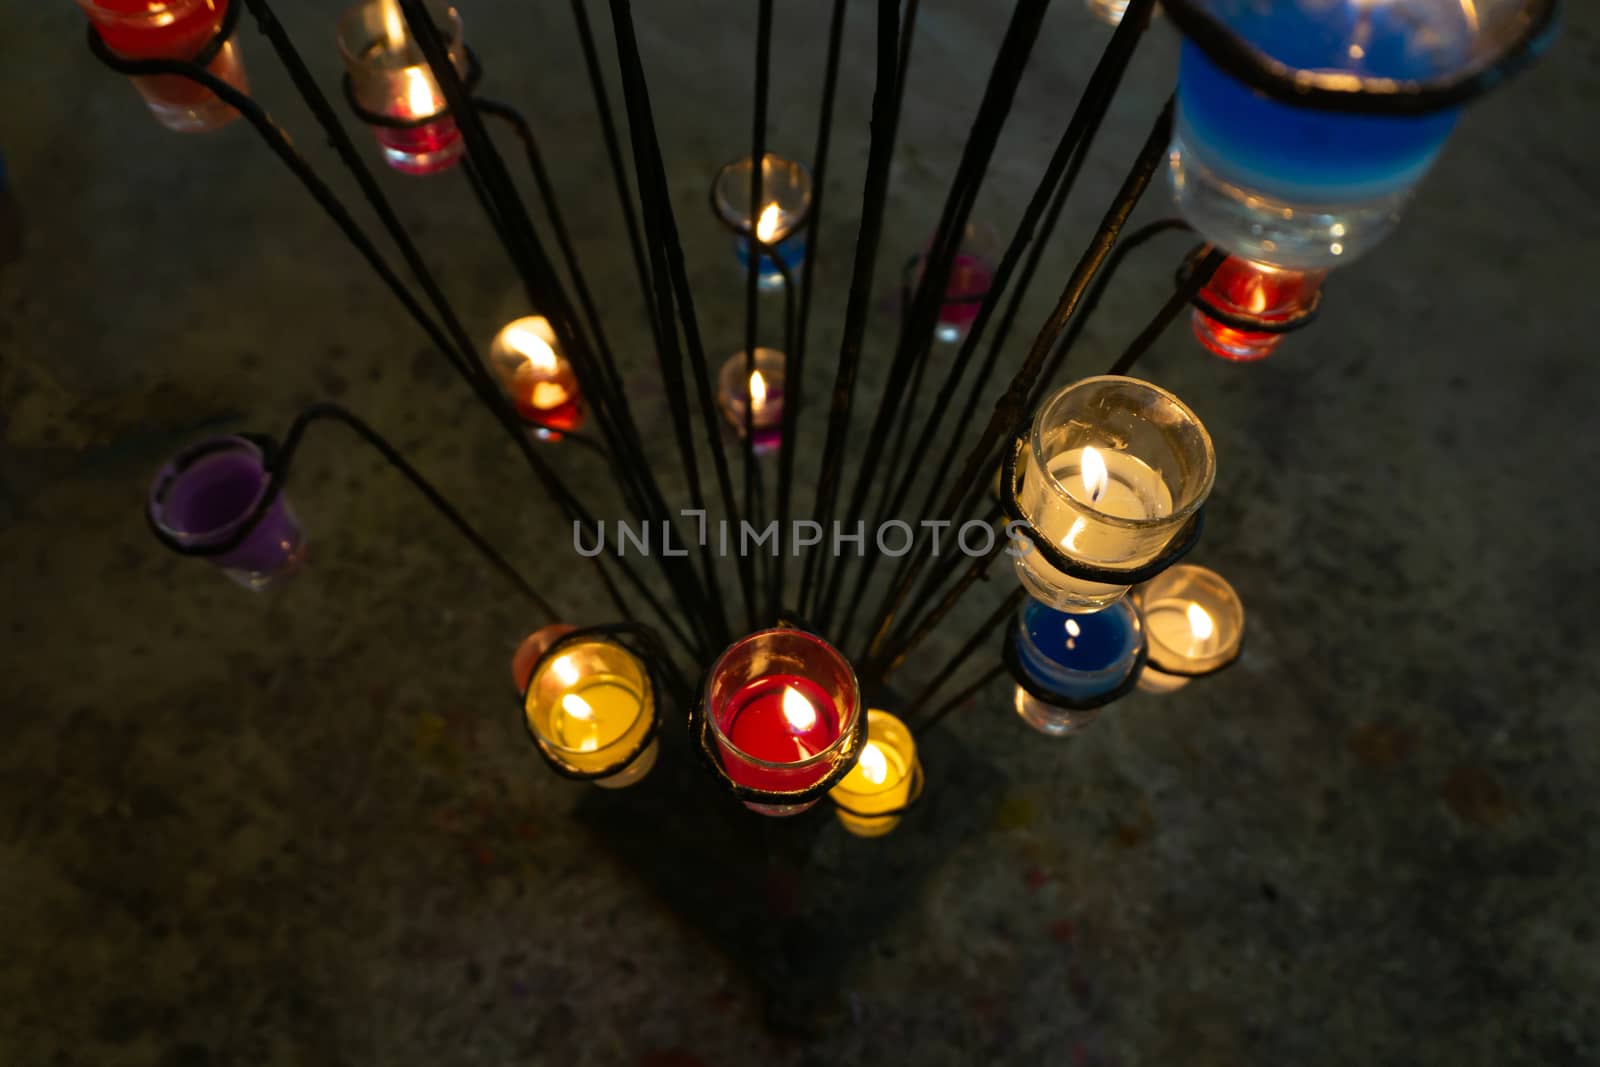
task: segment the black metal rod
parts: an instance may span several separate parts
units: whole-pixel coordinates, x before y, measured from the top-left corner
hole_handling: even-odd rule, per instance
[[[1027,596],[1026,591],[1020,587],[1012,591],[977,628],[974,633],[910,702],[909,707],[919,709],[927,705],[948,680],[953,677],[980,647],[994,638],[996,628],[1021,605]]]
[[[1003,664],[997,664],[932,713],[912,730],[914,736],[921,737],[930,731],[952,712],[961,706],[980,690],[1006,672]]]
[[[1113,375],[1124,375],[1184,310],[1190,306],[1192,300],[1212,277],[1229,254],[1224,250],[1212,247],[1163,304],[1156,314],[1106,373]]]
[[[756,497],[756,462],[754,440],[754,397],[751,385],[754,374],[759,321],[759,273],[766,252],[759,241],[757,221],[762,210],[771,60],[772,0],[759,0],[755,52],[755,84],[752,125],[751,169],[749,187],[749,238],[746,245],[744,351],[745,363],[742,386],[745,391],[743,427],[744,513],[759,527],[760,515]],[[757,629],[756,599],[747,602],[748,630]]]
[[[1046,357],[1071,318],[1096,275],[1109,256],[1129,216],[1148,187],[1171,139],[1174,103],[1169,99],[1141,148],[1125,180],[1063,290],[1054,309],[1036,337],[1025,360],[994,407],[989,421],[953,483],[939,517],[953,520],[961,501],[987,468],[988,458],[998,443],[1020,420],[1026,395],[1033,386]],[[916,560],[904,581],[893,591],[886,610],[880,613],[878,629],[869,645],[868,658],[880,659],[881,646],[895,620],[897,611],[927,556],[914,553]]]

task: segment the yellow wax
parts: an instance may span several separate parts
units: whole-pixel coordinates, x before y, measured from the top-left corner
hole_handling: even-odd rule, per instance
[[[845,829],[856,836],[873,837],[888,833],[898,825],[901,816],[878,814],[901,811],[910,802],[917,761],[915,743],[911,733],[899,719],[884,711],[874,709],[868,711],[868,738],[858,762],[829,794],[837,804],[836,813]]]
[[[599,640],[581,642],[565,648],[545,663],[528,687],[525,708],[531,726],[546,751],[561,763],[579,772],[597,772],[617,765],[637,753],[654,720],[653,698],[645,672],[632,655],[616,644]]]

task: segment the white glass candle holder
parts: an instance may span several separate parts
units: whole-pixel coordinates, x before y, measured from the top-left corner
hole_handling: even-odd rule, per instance
[[[337,42],[348,72],[351,102],[368,118],[387,164],[392,168],[415,176],[435,173],[454,167],[465,150],[458,127],[448,113],[447,103],[422,53],[409,35],[395,0],[367,0],[347,10],[337,23]],[[454,8],[439,0],[426,0],[427,10],[447,46],[453,66],[466,79],[468,70],[461,19]]]
[[[654,765],[658,748],[654,736],[657,714],[650,674],[642,661],[623,645],[609,638],[557,625],[532,634],[524,646],[543,646],[523,694],[524,721],[537,748],[553,768],[567,777],[592,781],[603,788],[621,788],[638,782]]]
[[[1200,566],[1180,563],[1138,588],[1134,597],[1143,617],[1149,647],[1148,662],[1139,684],[1139,689],[1160,694],[1182,688],[1193,677],[1212,674],[1230,665],[1240,653],[1244,629],[1244,609],[1235,591],[1219,574]]]
[[[1087,378],[1057,392],[1038,408],[1025,448],[1025,472],[1016,502],[1031,528],[1071,562],[1105,572],[1133,571],[1159,558],[1204,502],[1214,482],[1215,456],[1211,440],[1197,416],[1174,395],[1145,381],[1115,375]],[[1036,546],[1022,544],[1015,561],[1019,579],[1032,597],[1062,611],[1084,613],[1102,609],[1124,596],[1129,585],[1074,577],[1054,567]]]
[[[751,195],[752,159],[747,156],[725,165],[718,172],[712,184],[712,205],[717,218],[736,235],[735,251],[741,269],[748,269],[752,233],[765,250],[757,264],[758,286],[768,290],[782,288],[784,271],[796,278],[806,255],[805,225],[809,218],[812,202],[812,179],[808,167],[768,152],[763,159],[760,208],[752,210]]]
[[[718,401],[725,418],[742,439],[746,431],[747,416],[751,432],[752,450],[759,455],[771,452],[781,444],[785,379],[785,355],[780,351],[765,347],[754,350],[753,371],[744,351],[737,352],[724,362],[719,372]]]

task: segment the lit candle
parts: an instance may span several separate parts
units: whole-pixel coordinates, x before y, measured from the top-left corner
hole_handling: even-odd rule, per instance
[[[1233,316],[1266,324],[1284,323],[1314,306],[1327,271],[1302,272],[1282,269],[1236,257],[1228,257],[1201,291],[1201,299],[1216,309]],[[1265,358],[1275,351],[1286,334],[1242,329],[1219,321],[1197,307],[1191,316],[1195,336],[1207,350],[1225,359],[1243,362]]]
[[[1100,709],[1063,706],[1070,703],[1087,703],[1110,696],[1126,683],[1138,662],[1145,640],[1138,612],[1124,599],[1099,612],[1078,615],[1063,613],[1030,598],[1016,622],[1016,666],[1030,686],[1045,695],[1062,698],[1062,705],[1035,698],[1021,684],[1016,689],[1015,710],[1028,724],[1046,734],[1058,736],[1081,730],[1096,718]]]
[[[867,738],[856,764],[828,794],[836,805],[836,814],[846,831],[861,837],[876,837],[889,833],[900,823],[900,813],[913,798],[912,791],[917,782],[918,761],[913,735],[900,719],[883,710],[873,709],[868,711]]]
[[[399,121],[407,125],[372,125],[386,162],[396,170],[417,175],[436,173],[456,165],[464,149],[456,122],[445,113],[447,105],[419,49],[409,37],[396,0],[368,0],[346,11],[338,24],[338,41],[348,72],[356,104],[371,114]],[[429,0],[426,6],[449,49],[450,57],[458,72],[464,71],[465,53],[460,19],[455,9],[439,0]]]
[[[756,348],[753,370],[747,370],[746,352],[738,352],[725,361],[719,373],[718,400],[726,419],[742,439],[745,431],[747,407],[752,431],[752,449],[757,454],[764,454],[776,449],[781,442],[785,375],[785,357],[782,352],[769,348]]]
[[[755,633],[728,647],[708,674],[705,707],[722,765],[733,782],[753,789],[774,792],[794,792],[818,785],[838,768],[859,715],[859,688],[851,666],[837,651],[816,636],[794,629],[774,629]],[[809,809],[818,799],[788,802],[776,797],[770,802],[747,802],[748,807],[765,815],[790,815]]]
[[[561,354],[555,333],[545,317],[536,315],[518,318],[501,329],[491,344],[489,358],[491,369],[521,418],[533,426],[541,437],[557,441],[561,433],[575,430],[583,424],[584,418],[576,376],[568,360]]]
[[[187,61],[196,58],[219,33],[231,0],[77,0],[109,50],[126,60],[165,59]],[[163,125],[180,132],[204,132],[222,127],[238,117],[238,113],[205,87],[178,75],[156,75],[131,78],[152,113]],[[244,93],[249,90],[239,52],[230,39],[204,67],[209,73]]]
[[[1317,110],[1268,98],[1227,73],[1194,42],[1185,41],[1180,64],[1177,125],[1171,160],[1174,187],[1182,213],[1205,238],[1243,257],[1292,269],[1323,269],[1365,254],[1392,230],[1409,195],[1436,158],[1459,116],[1457,107],[1419,115],[1369,115]],[[1503,27],[1480,28],[1475,5],[1434,0],[1293,0],[1289,2],[1204,5],[1239,41],[1290,67],[1322,75],[1342,75],[1348,85],[1368,79],[1413,83],[1451,77],[1480,58],[1478,40],[1503,34]]]
[[[810,171],[803,165],[769,153],[764,156],[762,172],[762,207],[753,213],[750,206],[751,158],[747,156],[723,166],[714,180],[712,201],[717,218],[736,233],[735,252],[741,268],[748,268],[752,227],[757,240],[770,248],[757,263],[758,283],[763,289],[782,288],[784,278],[774,257],[796,278],[805,258],[806,242],[803,228],[811,210],[812,190]]]
[[[1149,692],[1170,692],[1183,687],[1191,677],[1212,672],[1229,665],[1238,655],[1244,631],[1244,611],[1236,592],[1221,576],[1204,567],[1181,563],[1141,586],[1135,597],[1142,611],[1149,644],[1149,661],[1138,687]]]
[[[638,782],[654,765],[657,749],[653,738],[645,745],[655,721],[656,711],[648,673],[642,663],[624,646],[602,637],[576,640],[552,649],[562,632],[547,628],[530,636],[529,642],[544,644],[543,658],[532,673],[523,698],[526,721],[535,741],[550,760],[571,771],[585,775],[604,774],[594,780],[601,787],[618,788]]]
[[[185,448],[164,466],[152,484],[147,505],[150,518],[161,538],[176,548],[202,551],[231,541],[258,510],[271,481],[263,453],[253,441],[240,437],[219,437]],[[245,588],[258,591],[294,575],[304,563],[308,543],[286,495],[281,491],[233,548],[203,557]]]
[[[1131,378],[1104,376],[1086,379],[1062,389],[1038,408],[1025,450],[1025,474],[1017,501],[1032,528],[1074,562],[1108,570],[1132,570],[1157,558],[1210,493],[1216,460],[1210,439],[1197,417],[1175,396],[1151,384]],[[1037,550],[1025,550],[1015,558],[1018,576],[1031,596],[1059,610],[1078,613],[1098,611],[1122,597],[1129,587],[1071,577],[1049,564]]]

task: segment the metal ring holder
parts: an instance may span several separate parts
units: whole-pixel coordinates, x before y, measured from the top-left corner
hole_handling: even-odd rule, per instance
[[[1311,325],[1317,318],[1321,310],[1323,291],[1319,288],[1309,305],[1284,318],[1270,319],[1220,309],[1204,297],[1202,288],[1191,300],[1191,304],[1209,318],[1229,328],[1250,333],[1281,335],[1292,333]],[[1182,289],[1210,247],[1202,243],[1189,253],[1179,267],[1176,276],[1176,283]]]
[[[707,676],[702,675],[690,706],[688,721],[689,736],[697,753],[714,778],[730,793],[741,801],[772,806],[808,804],[820,798],[840,782],[858,760],[866,741],[867,709],[860,707],[850,734],[834,768],[821,780],[801,789],[788,791],[760,789],[744,785],[734,780],[723,765],[712,734],[705,705]],[[781,617],[777,627],[813,633]]]
[[[407,119],[376,113],[364,108],[356,98],[350,73],[346,72],[340,81],[347,104],[355,115],[368,125],[396,129],[415,129],[450,117],[451,113],[448,105],[431,115]],[[475,53],[470,47],[462,45],[467,64],[467,68],[462,80],[468,94],[474,91],[483,74],[483,68]]]
[[[1021,664],[1017,646],[1018,636],[1017,615],[1012,615],[1010,624],[1005,628],[1001,651],[1001,661],[1012,680],[1033,699],[1050,706],[1075,711],[1086,711],[1098,709],[1119,700],[1133,691],[1148,661],[1149,643],[1147,635],[1141,639],[1139,650],[1126,678],[1115,688],[1092,698],[1075,699],[1041,687],[1028,674]]]
[[[1531,0],[1518,14],[1519,22],[1496,55],[1459,73],[1432,79],[1411,81],[1296,68],[1273,57],[1235,34],[1224,22],[1206,10],[1205,0],[1163,0],[1162,7],[1185,37],[1228,74],[1249,87],[1287,104],[1316,110],[1375,115],[1418,115],[1458,106],[1486,92],[1525,67],[1546,49],[1553,39],[1561,0]]]
[[[117,55],[105,43],[93,23],[86,25],[87,41],[90,51],[103,63],[118,73],[131,76],[145,76],[171,73],[167,70],[150,70],[147,65],[153,63],[184,62],[203,69],[217,56],[236,30],[243,0],[232,0],[227,6],[216,33],[196,54],[185,59],[126,59]]]
[[[1131,569],[1111,569],[1093,566],[1067,557],[1049,539],[1038,534],[1022,512],[1017,496],[1023,475],[1017,459],[1027,445],[1028,429],[1026,425],[1015,433],[1010,447],[1003,449],[1001,475],[1001,506],[1012,521],[1012,532],[1024,534],[1038,553],[1055,569],[1081,580],[1111,585],[1130,586],[1141,584],[1165,571],[1190,551],[1197,542],[1203,527],[1204,505],[1197,509],[1193,515],[1175,534],[1161,554],[1149,562]]]
[[[637,623],[621,622],[579,628],[563,635],[552,643],[534,662],[519,702],[519,715],[532,745],[552,771],[569,780],[590,782],[619,774],[639,758],[657,737],[661,718],[659,699],[666,691],[662,683],[660,664],[664,663],[666,652],[657,636],[647,627]],[[613,764],[596,771],[578,771],[563,763],[545,748],[529,722],[526,708],[527,694],[542,667],[565,646],[593,638],[604,638],[622,646],[637,657],[644,666],[653,694],[652,722],[636,748]]]

